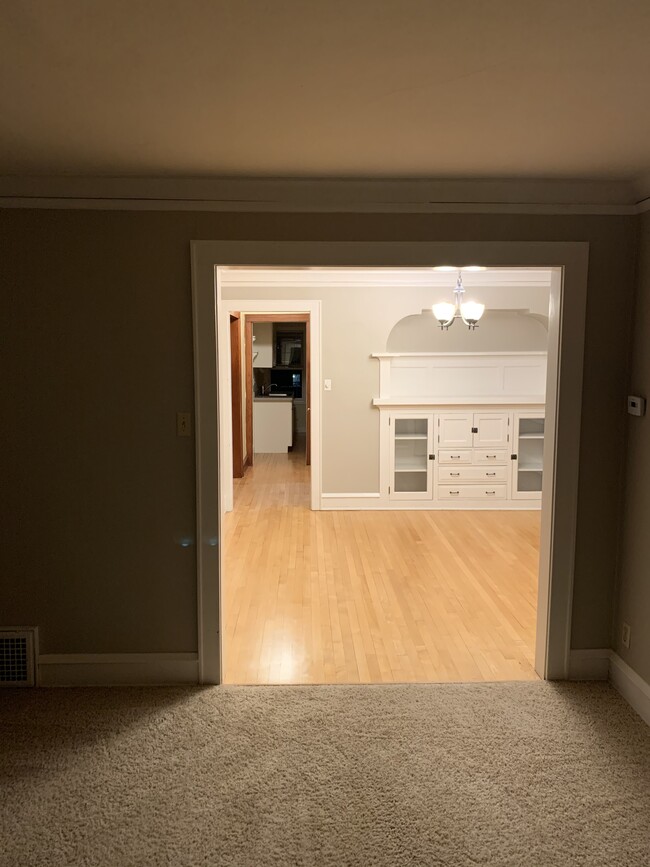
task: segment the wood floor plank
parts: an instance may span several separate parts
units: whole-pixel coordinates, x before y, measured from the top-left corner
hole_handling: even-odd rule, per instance
[[[224,674],[225,683],[333,683],[537,679],[533,667],[536,614],[540,513],[536,511],[408,511],[311,512],[309,505],[309,477],[303,454],[296,452],[286,455],[256,455],[255,465],[235,482],[235,509],[225,516],[224,574],[222,583]]]

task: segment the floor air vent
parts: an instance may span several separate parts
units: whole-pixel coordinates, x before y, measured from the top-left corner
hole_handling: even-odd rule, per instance
[[[34,686],[35,682],[34,673],[35,669],[34,658],[35,634],[34,630],[0,629],[0,687]]]

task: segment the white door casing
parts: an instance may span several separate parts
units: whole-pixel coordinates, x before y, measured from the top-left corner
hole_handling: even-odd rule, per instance
[[[421,242],[360,241],[356,242],[192,241],[191,248],[194,343],[197,516],[197,591],[199,682],[219,683],[221,679],[220,601],[221,551],[220,539],[222,498],[217,444],[220,434],[216,309],[219,297],[219,266],[304,267],[432,267],[439,264],[477,262],[487,267],[545,267],[554,269],[550,296],[546,423],[539,582],[535,668],[542,678],[561,679],[568,677],[574,575],[582,393],[583,359],[589,247],[588,242],[519,242],[497,241]]]

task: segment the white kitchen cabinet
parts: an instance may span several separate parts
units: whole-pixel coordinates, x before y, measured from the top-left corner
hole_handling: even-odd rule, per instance
[[[292,407],[293,399],[284,397],[255,397],[253,403],[253,444],[255,453],[286,453],[293,444],[293,411]]]
[[[515,411],[514,416],[514,448],[512,464],[512,499],[531,500],[540,500],[542,495],[544,436],[545,419],[543,411],[532,412],[524,411]]]
[[[431,499],[433,495],[433,413],[393,413],[389,419],[390,439],[390,470],[389,493],[390,498],[396,500],[414,500]]]

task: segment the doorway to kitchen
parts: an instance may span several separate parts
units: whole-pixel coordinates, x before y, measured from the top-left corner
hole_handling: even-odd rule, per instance
[[[310,313],[244,313],[244,347],[246,380],[246,454],[251,467],[264,456],[268,464],[272,455],[292,456],[295,464],[298,454],[307,467],[311,462],[311,413],[309,387],[310,381]],[[281,465],[287,462],[275,460]]]

